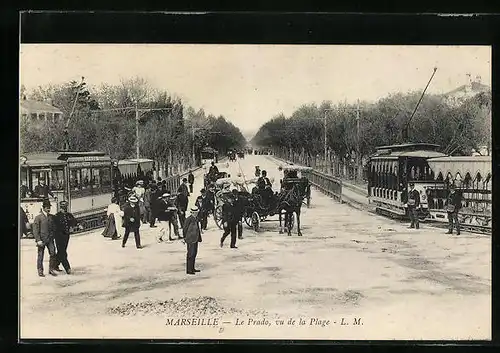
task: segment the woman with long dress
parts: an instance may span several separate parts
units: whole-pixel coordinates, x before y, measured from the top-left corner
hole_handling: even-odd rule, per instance
[[[113,196],[111,204],[108,206],[107,213],[108,218],[106,226],[102,234],[105,237],[111,237],[112,240],[118,239],[122,237],[124,230],[122,226],[122,218],[124,214],[119,205],[119,200]]]

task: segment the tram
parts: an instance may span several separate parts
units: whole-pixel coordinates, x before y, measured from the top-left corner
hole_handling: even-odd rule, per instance
[[[33,222],[34,218],[40,211],[44,197],[39,191],[42,183],[47,184],[49,191],[48,198],[51,203],[51,214],[58,212],[59,202],[63,200],[68,202],[68,211],[72,213],[78,221],[79,227],[72,230],[75,232],[88,230],[100,227],[104,224],[106,216],[106,209],[110,202],[113,191],[112,183],[113,177],[113,171],[111,158],[103,152],[71,152],[54,152],[35,154],[24,154],[20,159],[21,197],[20,203],[28,218],[29,224]]]
[[[448,222],[447,214],[444,208],[447,197],[449,193],[449,186],[453,184],[458,192],[462,193],[462,207],[459,211],[458,217],[462,228],[467,230],[484,233],[491,233],[492,223],[492,159],[488,156],[458,156],[454,157],[444,157],[432,158],[428,160],[428,164],[433,171],[435,178],[435,186],[427,190],[428,192],[428,207],[431,220],[439,222]]]
[[[368,187],[369,201],[375,205],[377,213],[396,218],[408,218],[407,202],[409,182],[414,182],[415,188],[419,193],[421,206],[419,218],[424,219],[429,218],[429,212],[427,196],[427,190],[435,187],[434,174],[427,161],[431,158],[444,157],[448,155],[438,152],[440,145],[421,143],[409,143],[405,144],[378,147],[375,154],[371,156],[368,165]]]
[[[201,151],[201,164],[204,169],[208,169],[210,166],[211,162],[217,163],[218,161],[218,151],[210,147],[204,147]]]

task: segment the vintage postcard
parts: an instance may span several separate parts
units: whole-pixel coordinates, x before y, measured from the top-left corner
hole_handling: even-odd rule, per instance
[[[492,221],[491,116],[491,48],[487,46],[229,45],[195,44],[20,44],[19,140],[20,338],[74,339],[78,338],[343,340],[491,340],[491,225]]]

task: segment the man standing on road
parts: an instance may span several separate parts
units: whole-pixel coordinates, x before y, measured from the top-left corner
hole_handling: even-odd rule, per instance
[[[138,199],[133,195],[129,197],[129,204],[124,209],[124,219],[123,226],[125,227],[125,231],[122,243],[122,248],[124,248],[128,239],[130,232],[133,232],[137,249],[142,249],[140,238],[140,234],[139,230],[140,226],[140,212],[138,204]]]
[[[414,183],[410,181],[409,185],[410,189],[408,193],[408,204],[407,202],[409,216],[411,221],[409,228],[414,228],[419,229],[419,223],[418,212],[420,205],[420,198],[419,193],[418,191],[414,189]]]
[[[198,243],[202,241],[201,233],[198,216],[198,209],[195,205],[191,210],[191,214],[186,220],[183,227],[184,241],[187,245],[186,268],[186,273],[190,275],[194,275],[195,273],[200,271],[195,268],[195,262],[198,250]]]
[[[190,170],[188,175],[189,191],[190,193],[194,193],[193,192],[194,176],[191,170]]]
[[[199,211],[198,216],[202,230],[206,230],[207,228],[207,220],[209,211],[211,207],[210,202],[210,201],[207,196],[206,190],[205,189],[201,189],[200,191],[201,195],[197,198],[195,203]]]
[[[223,227],[224,231],[220,241],[220,246],[222,249],[224,241],[229,234],[231,234],[230,248],[236,249],[236,233],[237,221],[235,217],[235,211],[234,200],[231,198],[229,198],[228,201],[223,204],[222,209],[222,217]]]
[[[176,200],[176,205],[178,212],[178,213],[180,225],[182,228],[186,218],[186,213],[188,205],[188,199],[187,195],[183,192],[181,192],[177,195]]]
[[[69,241],[70,235],[70,228],[76,226],[77,222],[73,215],[67,211],[68,205],[68,201],[62,201],[59,203],[60,207],[60,211],[54,216],[55,226],[55,241],[57,249],[57,265],[54,269],[58,271],[63,271],[59,268],[59,264],[63,264],[62,265],[67,274],[71,274],[71,268],[68,260],[67,249]]]
[[[153,186],[156,184],[151,183],[146,186],[146,189],[144,195],[144,203],[143,201],[144,207],[144,213],[142,221],[144,224],[147,223],[151,223],[151,202],[153,194]]]
[[[238,239],[243,239],[242,233],[243,231],[243,226],[242,221],[244,214],[244,206],[243,199],[239,197],[238,190],[233,188],[232,193],[234,201],[234,215],[237,226],[237,233]]]
[[[446,204],[446,207],[448,219],[448,231],[446,234],[453,234],[453,225],[455,224],[457,235],[460,235],[460,226],[458,218],[458,213],[462,206],[462,194],[458,191],[456,189],[454,184],[451,184],[449,193]]]
[[[33,234],[38,248],[37,261],[37,268],[39,277],[44,277],[43,261],[45,248],[47,248],[50,257],[49,260],[49,273],[53,276],[57,276],[55,269],[57,266],[56,250],[54,240],[55,230],[53,217],[50,213],[51,205],[49,200],[43,200],[41,213],[35,217],[33,224]]]

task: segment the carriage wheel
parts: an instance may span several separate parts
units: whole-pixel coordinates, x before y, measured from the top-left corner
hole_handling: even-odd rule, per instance
[[[258,232],[260,228],[260,217],[258,213],[257,212],[253,212],[251,216],[252,226],[253,230],[256,232]]]
[[[248,227],[252,227],[252,216],[251,214],[249,215],[245,215],[244,220]]]
[[[218,205],[214,212],[214,220],[219,229],[223,229],[222,214],[222,205]]]

